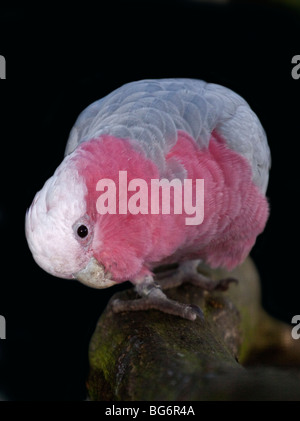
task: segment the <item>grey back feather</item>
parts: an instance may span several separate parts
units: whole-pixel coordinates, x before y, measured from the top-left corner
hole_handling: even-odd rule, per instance
[[[80,143],[102,135],[107,134],[126,139],[132,143],[133,147],[140,150],[149,158],[159,165],[162,175],[167,175],[179,169],[171,170],[165,166],[165,156],[176,143],[178,130],[183,130],[191,135],[202,149],[207,147],[213,130],[215,130],[225,138],[228,147],[236,151],[245,157],[251,165],[253,173],[253,181],[264,193],[267,189],[270,164],[270,153],[265,132],[259,120],[244,99],[229,89],[222,86],[192,79],[160,79],[156,80],[145,80],[129,83],[117,89],[105,97],[91,104],[80,114],[72,129],[66,146],[65,155],[72,153]]]

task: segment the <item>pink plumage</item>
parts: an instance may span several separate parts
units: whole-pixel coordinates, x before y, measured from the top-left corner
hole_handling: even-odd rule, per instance
[[[144,81],[126,85],[104,99],[91,105],[79,118],[71,132],[64,161],[37,195],[26,217],[26,235],[35,260],[46,270],[56,276],[68,278],[74,277],[91,286],[100,288],[128,280],[136,284],[142,298],[131,309],[140,310],[144,301],[147,307],[163,309],[163,303],[168,302],[168,312],[192,319],[196,318],[192,310],[187,314],[183,304],[178,311],[178,302],[173,307],[161,290],[158,297],[152,269],[164,263],[184,262],[190,259],[199,259],[214,267],[222,266],[231,269],[242,262],[251,250],[257,237],[264,229],[269,211],[265,194],[270,163],[270,155],[264,132],[257,118],[245,101],[231,91],[217,85],[207,85],[202,81],[178,80]],[[197,180],[204,180],[204,217],[200,224],[188,225],[184,205],[180,214],[175,212],[174,193],[169,214],[163,214],[160,202],[158,215],[152,212],[142,213],[121,212],[100,214],[97,205],[100,192],[97,186],[100,180],[110,180],[118,191],[125,186],[119,184],[120,173],[126,172],[126,187],[135,180],[143,180],[146,186],[146,203],[150,205],[152,179],[191,180],[194,188]],[[128,203],[137,194],[134,190],[125,192]],[[122,205],[117,203],[116,210]]]
[[[186,214],[174,215],[171,208],[170,215],[151,215],[114,214],[98,215],[96,208],[96,202],[99,195],[95,188],[98,180],[105,178],[111,179],[118,185],[119,171],[126,170],[128,179],[142,178],[146,180],[150,188],[150,181],[161,177],[158,167],[154,163],[137,152],[124,140],[106,136],[82,144],[78,149],[78,156],[75,161],[80,175],[84,178],[88,189],[86,200],[88,204],[88,213],[93,216],[95,225],[102,228],[95,232],[93,240],[102,245],[94,252],[94,256],[99,260],[118,282],[138,278],[143,274],[164,262],[172,263],[189,258],[201,258],[213,267],[221,266],[231,269],[243,261],[253,246],[257,236],[263,231],[268,215],[268,206],[266,198],[253,183],[251,169],[246,159],[229,149],[221,137],[214,133],[206,150],[199,150],[193,139],[187,133],[179,132],[177,142],[166,157],[166,163],[171,158],[176,159],[187,171],[187,179],[205,179],[205,216],[202,224],[188,227],[185,223]],[[111,162],[111,156],[119,157]],[[89,163],[87,171],[86,158]]]

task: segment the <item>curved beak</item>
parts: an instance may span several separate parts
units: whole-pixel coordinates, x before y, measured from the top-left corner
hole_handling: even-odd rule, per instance
[[[116,284],[116,282],[112,280],[112,276],[109,272],[105,272],[104,268],[93,256],[84,268],[78,272],[73,274],[76,279],[82,283],[88,286],[99,289],[107,288],[111,286]]]

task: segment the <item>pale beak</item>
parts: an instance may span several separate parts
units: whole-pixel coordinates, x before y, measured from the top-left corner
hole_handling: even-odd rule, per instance
[[[93,256],[84,268],[78,272],[73,274],[76,279],[87,286],[99,289],[106,288],[116,284],[116,282],[112,280],[112,276],[109,272],[105,272],[104,268]]]

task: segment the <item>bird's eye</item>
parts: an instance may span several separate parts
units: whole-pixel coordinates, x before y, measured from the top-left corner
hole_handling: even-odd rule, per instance
[[[77,233],[80,238],[85,238],[88,234],[88,228],[84,225],[80,225],[77,230]]]

